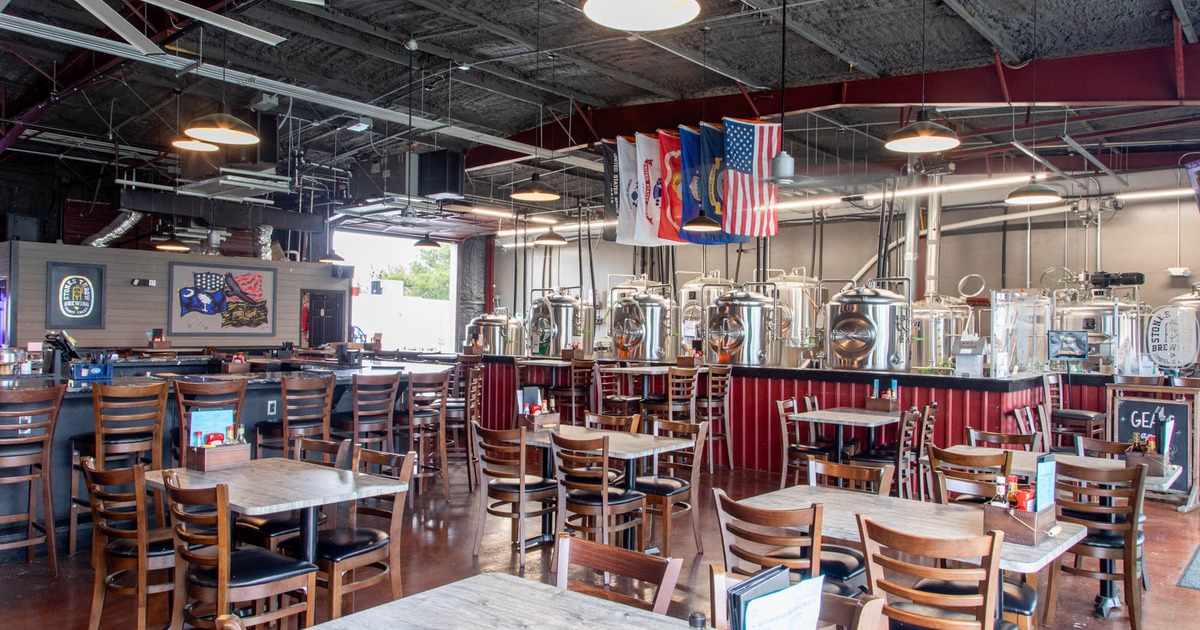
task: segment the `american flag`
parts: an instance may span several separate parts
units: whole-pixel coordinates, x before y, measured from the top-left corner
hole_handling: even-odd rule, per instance
[[[198,289],[202,291],[218,291],[224,289],[224,278],[223,274],[216,272],[193,272],[193,285]]]
[[[730,234],[759,237],[774,236],[778,230],[778,217],[776,207],[776,187],[764,180],[769,175],[771,159],[781,148],[781,126],[777,123],[766,123],[724,118],[727,191],[723,216],[723,230]]]

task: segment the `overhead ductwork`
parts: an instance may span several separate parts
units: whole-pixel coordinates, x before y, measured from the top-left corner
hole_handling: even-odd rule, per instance
[[[103,229],[83,241],[83,245],[97,247],[108,247],[135,226],[145,215],[141,212],[126,210],[121,210],[120,214]]]
[[[253,244],[256,257],[263,260],[269,260],[272,258],[271,249],[272,238],[274,227],[268,224],[258,224],[253,231]]]

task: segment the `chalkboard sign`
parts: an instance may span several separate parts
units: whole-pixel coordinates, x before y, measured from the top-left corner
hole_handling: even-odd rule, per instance
[[[1160,447],[1166,443],[1165,427],[1173,420],[1170,439],[1169,464],[1182,467],[1182,473],[1172,486],[1172,490],[1187,492],[1190,476],[1190,441],[1189,430],[1191,419],[1192,402],[1128,397],[1117,397],[1115,401],[1116,440],[1129,443],[1136,432],[1144,443],[1152,435]]]

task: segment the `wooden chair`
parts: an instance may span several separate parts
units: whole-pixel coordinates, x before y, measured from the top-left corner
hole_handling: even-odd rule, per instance
[[[915,451],[920,414],[915,406],[909,410],[902,412],[897,435],[893,450],[873,450],[850,457],[850,464],[881,467],[891,465],[895,466],[894,483],[896,496],[900,498],[913,499],[915,494],[914,481],[916,476],[915,467],[917,459]]]
[[[45,544],[51,576],[57,578],[57,551],[51,478],[52,446],[59,412],[66,389],[65,385],[39,389],[0,389],[0,473],[0,485],[15,484],[26,484],[28,502],[23,512],[0,515],[0,524],[24,523],[25,537],[0,544],[0,551],[24,547],[26,551],[26,562],[32,562],[36,545]],[[40,500],[42,514],[39,520],[37,506]]]
[[[525,567],[526,540],[525,527],[527,519],[555,513],[558,489],[556,480],[529,473],[525,427],[503,430],[484,429],[477,421],[472,423],[471,429],[477,455],[477,472],[482,488],[479,499],[479,515],[473,556],[478,558],[481,548],[486,514],[511,520],[519,557],[519,567]],[[532,502],[540,503],[538,508],[529,511],[527,505]]]
[[[400,447],[397,452],[415,451],[417,455],[413,476],[417,492],[425,492],[429,480],[441,477],[446,502],[450,500],[449,472],[446,468],[448,459],[447,455],[445,409],[450,375],[446,372],[421,374],[411,373],[405,403],[405,420],[397,425],[396,433],[400,438]],[[409,506],[413,507],[414,493],[408,493]]]
[[[254,614],[242,620],[250,627],[302,615],[305,628],[315,623],[314,605],[317,566],[256,547],[234,549],[227,484],[204,488],[182,488],[174,471],[167,470],[163,472],[173,526],[176,564],[171,626],[172,630],[183,630],[184,624],[204,628],[216,627],[214,621],[206,620],[232,612],[242,603],[254,602]],[[296,600],[286,605],[282,602],[284,594]]]
[[[782,467],[780,479],[780,490],[786,486],[789,471],[792,473],[793,484],[797,482],[799,475],[803,474],[807,477],[807,464],[809,455],[817,459],[828,459],[837,449],[831,444],[814,441],[815,430],[811,422],[789,419],[790,415],[797,413],[797,400],[793,398],[776,401],[776,407],[782,437],[781,446],[781,455]],[[808,437],[801,437],[803,431]]]
[[[449,384],[445,410],[447,455],[448,461],[453,461],[463,465],[467,472],[468,488],[473,491],[476,483],[473,459],[473,447],[469,434],[469,427],[471,411],[468,399],[473,388],[481,387],[482,379],[482,355],[461,355],[457,356]]]
[[[344,597],[386,581],[390,583],[392,599],[402,598],[401,560],[406,488],[391,497],[392,510],[380,511],[350,502],[349,526],[322,530],[318,533],[315,558],[318,569],[318,581],[329,589],[329,619],[341,618]],[[416,453],[411,451],[404,456],[362,448],[359,460],[361,464],[374,467],[374,474],[388,474],[407,485],[411,479]],[[300,554],[300,538],[293,538],[282,543],[279,548],[285,553],[297,558]],[[377,517],[386,522],[386,530],[361,526],[358,521],[365,517]]]
[[[642,399],[641,395],[622,395],[620,386],[622,379],[620,374],[601,370],[598,377],[598,384],[600,400],[597,410],[600,414],[633,415],[639,412]]]
[[[1096,457],[1110,459],[1123,459],[1125,454],[1132,446],[1132,442],[1118,442],[1088,438],[1076,435],[1075,454],[1081,456]],[[1147,517],[1143,510],[1139,515],[1138,529],[1139,533],[1137,554],[1138,558],[1140,583],[1144,591],[1150,590],[1150,580],[1148,576],[1148,564],[1143,543],[1144,539],[1144,528]]]
[[[324,440],[330,439],[331,408],[336,377],[331,374],[322,377],[285,377],[281,378],[282,400],[282,418],[278,420],[263,420],[256,425],[256,441],[260,458],[264,449],[280,451],[283,457],[290,457],[290,446],[296,437],[319,437]]]
[[[1137,551],[1143,541],[1138,524],[1143,508],[1146,472],[1146,465],[1139,465],[1134,468],[1100,470],[1058,462],[1056,488],[1057,492],[1056,507],[1058,521],[1081,524],[1088,528],[1088,535],[1066,552],[1075,556],[1075,562],[1067,562],[1065,554],[1051,565],[1045,610],[1045,622],[1048,626],[1053,622],[1062,572],[1098,580],[1123,582],[1131,629],[1138,630],[1142,627],[1142,591],[1139,585]],[[1084,567],[1081,561],[1089,557],[1103,564],[1096,570]],[[1112,567],[1104,567],[1105,562],[1112,562]],[[1119,561],[1122,570],[1115,570]]]
[[[996,476],[1008,477],[1012,472],[1012,453],[982,454],[967,454],[954,452],[931,445],[926,451],[933,472],[942,471],[947,477],[988,482],[994,482]],[[992,498],[990,493],[987,498]]]
[[[697,368],[669,367],[666,379],[666,394],[649,395],[642,403],[641,410],[643,417],[695,423],[696,416]]]
[[[859,513],[857,519],[867,561],[868,588],[871,595],[885,599],[883,613],[890,621],[893,628],[979,629],[990,630],[997,628],[996,611],[996,596],[1003,532],[990,532],[982,536],[966,538],[930,538],[894,530],[875,523]],[[969,587],[960,592],[949,594],[921,590],[908,586],[913,578],[959,583]],[[943,568],[943,563],[953,560],[955,568]]]
[[[613,535],[632,530],[636,537],[638,551],[645,550],[645,538],[644,509],[647,495],[639,491],[612,486],[612,471],[608,454],[608,437],[581,439],[571,439],[552,432],[551,441],[558,487],[556,527],[559,533],[569,527],[589,538],[608,543]]]
[[[823,592],[819,616],[819,627],[823,629],[832,628],[836,630],[878,630],[881,626],[882,618],[883,599],[867,595],[856,598],[845,597]],[[728,589],[735,584],[744,580],[744,577],[727,573],[718,564],[710,563],[710,626],[722,630],[729,630]]]
[[[392,436],[394,429],[394,415],[397,394],[402,375],[401,371],[392,373],[354,374],[352,382],[352,407],[351,411],[332,414],[330,420],[333,437],[350,439],[352,443],[362,445],[365,449],[373,446],[378,450],[390,450]]]
[[[729,413],[730,379],[731,367],[727,365],[711,365],[708,369],[705,392],[697,398],[697,421],[709,423],[708,445],[709,473],[713,473],[713,442],[718,441],[724,442],[729,470],[734,469],[733,460],[732,429]]]
[[[569,420],[570,424],[578,425],[580,417],[591,408],[591,392],[595,367],[595,361],[589,360],[571,360],[569,374],[569,384],[564,387],[554,387],[549,390],[549,395],[555,399],[560,414],[569,411]],[[564,400],[568,403],[564,407]]]
[[[671,545],[672,523],[675,517],[688,515],[692,523],[697,554],[704,553],[698,513],[693,496],[698,498],[699,478],[702,458],[709,426],[707,422],[696,424],[660,420],[655,422],[653,435],[693,440],[693,448],[658,454],[654,475],[638,476],[635,481],[635,489],[646,494],[646,512],[652,517],[652,521],[662,522],[661,551],[662,557],[671,557]]]
[[[606,415],[587,413],[585,417],[584,426],[590,428],[630,433],[637,434],[640,427],[642,417],[639,413],[629,416],[622,416]]]
[[[810,456],[807,482],[810,487],[820,485],[862,493],[886,496],[892,487],[892,481],[894,474],[894,466],[888,465],[881,468],[850,465],[818,460]],[[849,546],[825,543],[821,547],[821,573],[828,578],[835,579],[847,584],[857,586],[865,575],[865,560],[860,550]]]
[[[966,427],[966,433],[967,441],[970,446],[984,446],[1000,448],[1015,447],[1020,450],[1029,451],[1038,451],[1039,436],[1035,434],[1011,434],[990,432]]]
[[[208,410],[227,409],[233,412],[232,424],[236,435],[239,428],[242,424],[242,414],[247,384],[245,379],[238,380],[193,382],[180,380],[172,381],[175,396],[177,425],[172,431],[173,437],[172,444],[174,458],[182,468],[187,466],[188,447],[191,442],[191,414],[196,409]]]
[[[920,462],[926,451],[926,446],[934,443],[937,419],[941,409],[936,401],[928,404],[923,408],[920,422],[918,426],[917,440],[914,447],[912,461],[913,473],[917,479],[917,500],[926,501],[929,487],[925,473]]]
[[[94,418],[94,432],[74,435],[69,438],[73,457],[71,485],[73,490],[69,520],[69,554],[73,556],[77,547],[78,516],[90,512],[80,461],[85,456],[93,456],[98,470],[132,466],[140,462],[156,470],[164,469],[162,456],[163,428],[169,385],[167,380],[157,384],[134,386],[120,386],[97,383],[92,386]],[[159,524],[164,504],[161,493],[153,493],[155,497],[153,512]]]
[[[93,517],[92,561],[94,576],[89,630],[99,630],[107,592],[134,596],[136,603],[136,628],[144,630],[148,627],[149,595],[172,592],[175,561],[171,528],[150,529],[144,465],[108,470],[97,470],[94,458],[85,456],[81,462]],[[161,579],[151,583],[156,576]]]
[[[1061,378],[1058,374],[1045,374],[1043,378],[1043,398],[1048,406],[1050,431],[1054,444],[1049,446],[1063,446],[1070,447],[1074,440],[1074,435],[1100,439],[1104,438],[1107,416],[1104,412],[1065,408],[1066,402],[1062,389]]]
[[[659,557],[576,538],[560,532],[556,540],[556,585],[560,590],[577,592],[651,611],[658,614],[666,614],[682,567],[682,559]],[[655,593],[650,602],[637,596],[613,591],[608,581],[610,574],[637,581],[655,587]],[[588,582],[570,579],[571,566],[583,567],[600,576],[601,585],[595,584],[595,578]]]

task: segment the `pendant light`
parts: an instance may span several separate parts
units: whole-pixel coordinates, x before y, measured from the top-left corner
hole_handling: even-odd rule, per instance
[[[173,226],[172,233],[170,238],[155,245],[155,249],[159,251],[178,253],[186,253],[191,251],[191,247],[186,243],[178,239],[175,234]]]
[[[584,14],[595,23],[615,30],[640,32],[662,30],[676,27],[688,23],[697,17],[700,11],[700,3],[696,0],[588,0],[583,7]]]
[[[787,49],[786,45],[787,35],[787,5],[785,0],[782,5],[781,24],[780,96],[780,150],[772,159],[770,167],[770,175],[769,180],[776,185],[791,185],[794,180],[794,159],[784,150],[783,145],[786,132],[786,69]]]
[[[945,151],[959,146],[961,141],[953,130],[943,125],[930,121],[928,111],[925,106],[926,52],[926,14],[927,0],[922,0],[921,83],[921,109],[918,113],[916,121],[905,126],[891,135],[885,145],[888,150],[904,153],[929,153]]]
[[[553,227],[550,227],[548,232],[542,234],[537,237],[534,242],[538,245],[549,246],[553,247],[566,245],[567,241],[563,236],[556,233]]]
[[[420,239],[414,243],[414,247],[425,249],[440,249],[441,245],[436,241],[432,239],[430,233],[426,233],[423,238]]]
[[[516,187],[509,196],[514,200],[530,202],[543,202],[559,200],[562,196],[552,187],[542,182],[538,173],[534,173],[529,180]],[[537,16],[535,42],[535,77],[540,71],[540,26],[541,4],[539,0],[537,6]],[[542,107],[539,103],[538,135],[534,158],[538,158],[539,149],[542,142]]]
[[[172,146],[178,149],[201,152],[213,152],[220,149],[217,145],[183,136],[177,138],[171,142]],[[176,106],[175,129],[178,130],[181,125],[180,104],[180,92],[176,89]]]
[[[255,129],[244,121],[228,113],[221,111],[197,118],[183,130],[186,135],[196,140],[213,144],[236,145],[242,146],[258,144],[261,140]],[[226,67],[222,65],[222,97],[221,106],[222,110],[226,108],[225,96],[226,74]]]
[[[1035,175],[1031,174],[1029,182],[1009,193],[1005,199],[1005,204],[1012,205],[1042,205],[1062,202],[1062,195],[1052,187],[1037,182]],[[1037,76],[1037,26],[1038,22],[1037,1],[1032,2],[1033,22],[1033,39],[1034,45],[1032,56],[1033,94],[1031,112],[1035,112],[1036,104]],[[1031,170],[1036,167],[1036,161],[1033,157],[1036,146],[1036,127],[1035,125],[1031,142]],[[1014,141],[1015,139],[1015,119],[1014,121]]]
[[[706,233],[719,232],[723,229],[721,225],[713,219],[704,214],[702,208],[701,213],[685,222],[680,228],[684,231],[691,232]]]

